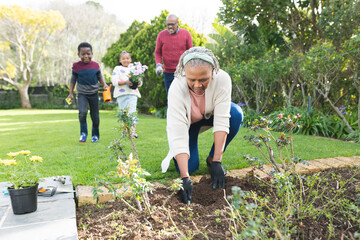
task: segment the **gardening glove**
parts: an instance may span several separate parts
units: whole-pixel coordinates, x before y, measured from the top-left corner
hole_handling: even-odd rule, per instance
[[[225,179],[226,171],[224,167],[222,166],[221,162],[215,161],[216,162],[212,161],[210,169],[211,181],[213,184],[213,189],[216,189],[217,185],[219,185],[219,189],[224,188],[225,188]]]
[[[183,202],[186,204],[190,204],[190,202],[192,195],[193,184],[189,177],[185,177],[183,178],[182,179],[182,190],[181,188],[180,192],[182,196]]]
[[[163,69],[162,64],[158,63],[157,65],[156,63],[156,74],[159,76],[163,74]]]

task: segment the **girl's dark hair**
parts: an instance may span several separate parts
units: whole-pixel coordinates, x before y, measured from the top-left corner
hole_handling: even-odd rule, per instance
[[[92,53],[92,48],[91,44],[90,44],[86,42],[83,42],[79,44],[78,47],[78,53],[80,53],[80,49],[83,48],[90,48],[90,49]]]

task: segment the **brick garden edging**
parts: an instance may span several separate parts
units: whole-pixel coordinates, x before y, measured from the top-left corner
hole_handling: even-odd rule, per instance
[[[308,161],[309,165],[301,164],[296,164],[296,170],[301,174],[311,173],[320,171],[331,168],[340,168],[357,165],[360,165],[360,156],[354,156],[352,157],[339,157],[323,159],[317,159]],[[94,188],[91,186],[76,186],[76,196],[78,200],[78,206],[89,204],[104,203],[114,199],[112,195],[108,191],[105,187],[101,188],[104,192],[97,195],[99,195],[98,199],[94,199],[91,189]],[[241,178],[245,177],[248,172],[253,168],[248,166],[247,168],[231,170],[227,171],[227,176]],[[194,183],[199,182],[203,175],[196,176],[191,176],[191,179]],[[261,178],[266,177],[265,173],[258,170],[254,172],[259,175]],[[156,182],[154,182],[155,187],[163,187],[166,185]],[[270,166],[264,166],[265,171],[270,170]],[[124,195],[130,196],[130,191]],[[118,191],[125,191],[125,189],[121,189]]]

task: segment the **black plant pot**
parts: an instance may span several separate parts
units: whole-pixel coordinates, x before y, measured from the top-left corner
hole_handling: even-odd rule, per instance
[[[13,213],[17,215],[22,214],[29,213],[33,212],[37,210],[37,198],[38,184],[34,185],[36,186],[28,187],[21,189],[8,188],[8,191],[10,196]]]
[[[139,83],[137,82],[133,82],[130,78],[130,83],[131,81],[133,85],[128,87],[131,89],[136,89],[137,88]]]

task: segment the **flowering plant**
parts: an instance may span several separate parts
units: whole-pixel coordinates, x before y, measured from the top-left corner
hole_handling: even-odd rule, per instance
[[[130,72],[130,77],[129,77],[133,83],[138,83],[140,80],[141,82],[144,75],[144,73],[148,67],[145,65],[143,65],[139,62],[135,62],[134,64],[130,64],[129,67],[131,69]]]
[[[31,152],[28,150],[24,150],[17,152],[11,152],[7,154],[8,159],[0,159],[0,175],[4,175],[6,181],[10,182],[11,188],[18,189],[34,186],[40,181],[37,165],[43,161],[42,157],[38,156],[30,156]]]

